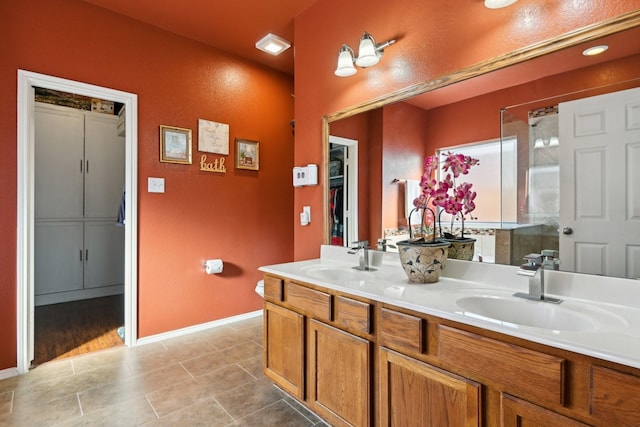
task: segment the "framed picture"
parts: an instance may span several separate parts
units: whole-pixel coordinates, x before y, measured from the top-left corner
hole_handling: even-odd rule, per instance
[[[229,155],[229,125],[227,124],[210,121],[202,119],[199,119],[198,124],[198,150],[202,152],[207,152],[224,155]]]
[[[170,126],[160,125],[160,161],[163,162],[185,164],[192,164],[192,131],[188,129]]]
[[[235,141],[236,144],[235,161],[236,168],[240,169],[259,170],[259,143],[260,142],[236,138]]]

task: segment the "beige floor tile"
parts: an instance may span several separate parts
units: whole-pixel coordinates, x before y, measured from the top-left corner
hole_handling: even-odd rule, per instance
[[[27,375],[22,375],[18,377],[16,388],[27,387],[36,384],[73,375],[74,373],[71,359],[66,359],[64,360],[54,361],[43,364],[31,369]]]
[[[304,406],[294,398],[287,395],[283,400],[288,404],[293,407],[296,411],[301,413],[304,417],[308,419],[314,423],[314,425],[318,424],[322,425],[324,424],[319,417]]]
[[[240,386],[215,396],[219,403],[236,419],[240,419],[263,408],[280,400],[284,397],[284,393],[278,389],[267,379],[262,379],[251,383]]]
[[[190,336],[197,334],[192,334],[188,336],[172,339],[173,340],[163,341],[167,349],[167,355],[168,355],[178,362],[193,358],[193,357],[204,354],[212,353],[219,350],[210,340],[202,339],[197,339]],[[185,339],[189,337],[192,339]]]
[[[81,392],[94,388],[98,386],[129,378],[132,376],[128,368],[124,365],[107,365],[107,366],[78,374],[51,380],[16,389],[14,406],[18,408],[23,407],[30,407],[42,401],[48,401],[58,399],[70,394]]]
[[[0,394],[0,415],[7,414],[11,412],[12,410],[12,405],[13,401],[14,391],[10,390],[12,391],[8,391],[1,393]]]
[[[261,329],[263,325],[263,316],[258,316],[247,319],[237,322],[229,324],[229,327],[235,330],[241,330],[249,328],[253,328],[257,327]]]
[[[134,352],[126,356],[126,364],[131,370],[134,375],[144,375],[162,368],[168,365],[178,363],[172,355],[163,346],[162,349],[154,353],[148,353],[138,354]]]
[[[121,345],[120,347],[98,351],[90,354],[76,357],[71,359],[74,371],[77,374],[87,371],[93,370],[98,368],[102,368],[109,365],[123,365],[126,359],[127,348]]]
[[[141,391],[141,387],[134,381],[126,381],[106,384],[90,389],[78,394],[83,413],[88,414],[98,411],[106,407],[116,406],[120,403],[137,399],[144,397],[144,393]]]
[[[181,365],[194,377],[200,376],[230,365],[235,363],[226,359],[221,351],[216,351],[218,352],[211,353],[181,362]]]
[[[298,427],[313,426],[315,423],[305,417],[299,412],[282,400],[276,402],[253,413],[241,419],[237,425],[251,427],[267,426],[290,427]]]
[[[89,414],[74,418],[55,427],[96,427],[135,426],[144,424],[159,419],[146,398],[139,398],[137,399],[124,401],[112,406],[104,408]]]
[[[246,342],[220,351],[222,355],[229,363],[237,363],[262,355],[262,347],[254,342]]]
[[[193,378],[191,378],[182,382],[170,385],[147,395],[147,399],[155,411],[159,418],[176,411],[212,397],[212,393],[208,389],[207,385],[200,382]]]
[[[216,400],[212,398],[197,403],[193,405],[172,413],[155,421],[143,425],[148,427],[155,426],[205,426],[209,427],[226,426],[231,424],[235,421],[229,414]]]
[[[197,377],[196,380],[207,388],[208,392],[213,396],[215,396],[228,391],[234,388],[247,384],[255,383],[256,379],[245,370],[237,365],[231,365],[229,366],[207,374]]]
[[[254,341],[261,339],[262,335],[262,326],[257,326],[253,327],[236,330],[229,329],[228,333],[220,334],[209,338],[208,341],[219,349],[224,349],[235,346],[242,343]]]
[[[11,413],[0,416],[0,426],[45,426],[59,424],[75,418],[79,417],[81,413],[76,393],[59,399],[46,402],[41,402],[34,406],[27,408],[15,408]]]
[[[18,386],[18,384],[20,380],[20,376],[15,376],[2,380],[0,380],[0,393],[3,393],[15,390]]]
[[[250,374],[257,379],[264,377],[263,370],[263,356],[261,355],[238,362],[238,365],[244,369]]]

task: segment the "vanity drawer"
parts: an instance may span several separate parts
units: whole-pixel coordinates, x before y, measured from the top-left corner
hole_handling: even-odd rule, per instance
[[[602,367],[594,366],[591,373],[590,409],[593,416],[605,421],[611,425],[636,425],[640,419],[640,378],[635,376],[623,373]]]
[[[320,320],[327,321],[331,321],[331,295],[327,293],[305,287],[289,281],[286,284],[286,294],[285,301],[295,309],[299,310],[310,316]]]
[[[372,332],[371,321],[371,304],[359,301],[343,296],[337,296],[335,302],[335,322],[341,327],[369,334]]]
[[[442,361],[468,372],[481,381],[495,383],[494,387],[529,400],[535,400],[547,402],[554,404],[563,404],[565,392],[565,360],[557,357],[511,344],[504,343],[472,333],[439,324],[438,329],[438,356]]]
[[[275,301],[283,301],[283,279],[267,275],[264,275],[264,295],[265,299]]]
[[[422,354],[425,347],[424,337],[425,323],[427,321],[419,317],[407,314],[384,308],[381,307],[379,321],[380,325],[379,344],[383,346],[400,351]]]

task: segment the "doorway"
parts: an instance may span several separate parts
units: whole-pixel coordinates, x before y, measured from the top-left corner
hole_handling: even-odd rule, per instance
[[[329,216],[331,237],[330,244],[348,247],[358,240],[358,140],[329,135],[329,204],[330,209]]]
[[[52,360],[90,352],[123,344],[118,332],[123,325],[124,246],[125,217],[118,218],[123,204],[125,152],[124,108],[121,104],[65,92],[36,88],[34,124],[35,135],[34,202],[35,209],[34,248],[35,309],[34,320],[34,366]]]
[[[34,325],[35,301],[34,284],[35,259],[34,229],[35,225],[34,184],[35,171],[34,144],[35,87],[76,94],[101,99],[106,99],[123,104],[125,108],[125,197],[124,210],[126,221],[124,251],[124,341],[126,346],[135,346],[137,339],[137,264],[137,99],[137,95],[115,90],[31,72],[18,70],[18,183],[17,290],[17,320],[18,328],[17,357],[18,373],[27,373],[34,357]]]

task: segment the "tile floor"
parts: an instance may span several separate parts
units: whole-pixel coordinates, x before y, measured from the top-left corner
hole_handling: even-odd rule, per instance
[[[321,420],[273,385],[262,373],[262,316],[203,331],[130,349],[124,346],[43,364],[24,375],[0,381],[0,426],[264,426],[326,426]]]

